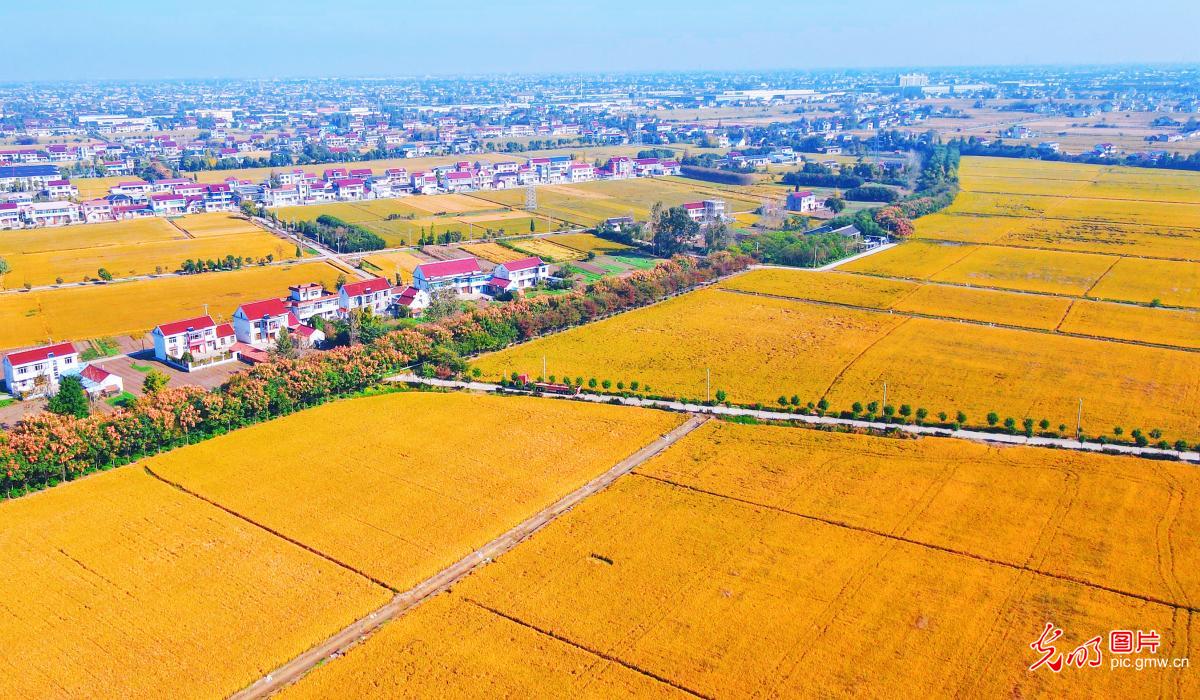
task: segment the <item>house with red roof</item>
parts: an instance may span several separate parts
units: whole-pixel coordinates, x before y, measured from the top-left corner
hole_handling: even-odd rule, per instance
[[[177,216],[185,213],[187,205],[187,199],[185,196],[172,193],[155,193],[148,196],[151,208],[156,216]]]
[[[795,191],[787,193],[786,208],[788,211],[801,212],[809,212],[817,210],[817,196],[811,191]]]
[[[197,368],[233,362],[239,359],[238,353],[233,349],[236,339],[232,325],[228,323],[218,324],[208,315],[158,325],[152,332],[156,359],[184,371],[190,372]]]
[[[78,373],[81,364],[78,352],[70,342],[63,342],[10,353],[3,358],[3,372],[5,386],[8,392],[19,398],[26,399],[55,394],[62,375]]]
[[[51,180],[46,183],[46,193],[49,199],[54,200],[62,200],[69,199],[78,195],[78,190],[68,179],[59,179],[57,180]]]
[[[430,294],[439,289],[450,288],[465,296],[474,296],[484,293],[491,276],[483,272],[476,258],[468,256],[463,258],[426,263],[416,267],[413,274],[413,286]]]
[[[268,350],[273,346],[281,331],[286,329],[301,346],[313,345],[326,339],[323,333],[301,323],[297,317],[283,300],[274,298],[244,304],[238,307],[233,316],[233,326],[237,341],[260,350]]]
[[[475,180],[473,173],[464,171],[454,171],[444,173],[442,177],[442,188],[449,193],[468,191],[474,188]]]
[[[357,200],[362,199],[365,193],[365,184],[364,180],[357,178],[346,178],[332,181],[337,194],[338,198],[342,200]]]
[[[495,293],[528,289],[549,278],[549,266],[537,256],[532,256],[498,264],[492,271],[488,286]]]
[[[398,308],[407,309],[411,316],[418,316],[424,309],[428,307],[431,300],[429,293],[414,286],[408,286],[399,292],[395,297],[395,303]]]
[[[84,390],[92,400],[117,395],[124,391],[123,380],[120,376],[110,372],[98,365],[90,364],[84,365],[78,373]]]
[[[20,228],[21,224],[20,208],[16,203],[8,202],[4,202],[0,204],[0,230]]]
[[[344,284],[338,293],[340,311],[344,316],[355,310],[368,309],[379,315],[390,313],[394,303],[395,289],[386,278],[377,277],[371,279]]]

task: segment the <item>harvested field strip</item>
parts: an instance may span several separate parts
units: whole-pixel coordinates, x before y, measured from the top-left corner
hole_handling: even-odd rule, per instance
[[[471,255],[497,264],[527,257],[524,253],[505,247],[495,243],[479,243],[460,246],[462,251]]]
[[[586,257],[584,253],[552,242],[547,239],[521,239],[513,241],[512,245],[519,250],[531,255],[537,256],[548,262],[561,262],[577,260],[581,260]]]

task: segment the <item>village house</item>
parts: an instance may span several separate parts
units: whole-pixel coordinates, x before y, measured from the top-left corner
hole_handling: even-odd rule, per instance
[[[268,299],[240,305],[233,315],[233,326],[237,341],[259,350],[268,350],[273,346],[282,330],[287,330],[298,346],[307,347],[323,341],[325,337],[323,333],[301,323],[281,299]]]
[[[717,223],[725,220],[726,205],[725,200],[711,199],[698,202],[689,202],[682,205],[692,220],[705,224]]]
[[[369,309],[375,313],[381,315],[389,313],[393,305],[394,288],[387,279],[377,277],[372,279],[344,284],[338,293],[340,310],[343,315],[347,315],[351,312],[358,309]]]
[[[69,199],[78,195],[78,190],[69,180],[63,179],[47,181],[45,192],[48,198],[52,200],[64,200]]]
[[[496,293],[508,291],[517,291],[534,287],[541,282],[549,278],[549,269],[547,264],[538,257],[534,256],[497,264],[487,285]]]
[[[459,294],[465,296],[474,296],[483,294],[491,277],[482,271],[476,258],[472,257],[427,263],[416,266],[413,275],[413,286],[430,294],[439,289],[452,288]]]
[[[64,342],[7,354],[3,360],[3,370],[5,385],[8,392],[19,398],[26,399],[56,394],[60,378],[64,375],[77,372],[80,365],[79,353],[71,343]]]
[[[427,308],[431,300],[429,293],[414,286],[408,286],[398,293],[395,298],[395,303],[398,308],[407,309],[410,316],[417,316]]]
[[[107,397],[121,394],[124,390],[123,380],[120,376],[110,372],[97,365],[87,363],[78,373],[84,391],[93,401]],[[72,371],[64,374],[72,374]]]
[[[317,283],[306,283],[289,286],[289,296],[283,300],[285,304],[301,323],[309,325],[312,318],[319,317],[326,320],[330,320],[338,316],[340,310],[339,295],[330,293],[321,285]]]
[[[20,228],[22,224],[21,217],[21,212],[17,203],[8,202],[0,203],[0,230]]]
[[[816,195],[810,191],[794,191],[788,193],[786,203],[786,210],[796,212],[809,212],[814,211],[818,208]]]
[[[233,349],[236,339],[233,328],[229,323],[217,324],[209,315],[159,325],[152,331],[155,359],[190,373],[195,368],[232,362],[240,359],[237,351]]]
[[[81,218],[79,206],[68,201],[58,201],[56,202],[35,202],[29,205],[25,212],[26,219],[35,226],[60,226],[79,223]]]

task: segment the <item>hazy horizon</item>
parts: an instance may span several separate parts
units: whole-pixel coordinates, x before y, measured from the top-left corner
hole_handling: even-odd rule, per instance
[[[1200,22],[1200,4],[1149,0],[1130,12],[1129,4],[1098,0],[1085,13],[1061,3],[1025,0],[984,7],[942,0],[904,5],[867,0],[851,10],[816,2],[758,2],[734,9],[705,1],[567,3],[515,0],[498,12],[492,4],[466,0],[450,11],[438,6],[382,6],[355,0],[340,3],[331,15],[328,4],[302,0],[266,0],[248,5],[219,0],[162,10],[162,3],[134,0],[97,4],[68,0],[52,7],[31,4],[4,10],[9,28],[46,27],[52,33],[11,31],[7,61],[0,68],[0,83],[105,80],[356,78],[538,74],[584,74],[697,71],[881,70],[893,67],[919,68],[1193,64],[1200,60],[1192,32]]]

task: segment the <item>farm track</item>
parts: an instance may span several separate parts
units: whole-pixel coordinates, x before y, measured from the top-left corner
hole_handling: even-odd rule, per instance
[[[669,447],[707,421],[707,417],[691,416],[688,420],[619,462],[611,468],[448,567],[440,571],[409,590],[400,592],[388,603],[346,627],[317,646],[286,663],[255,683],[232,696],[233,700],[244,700],[267,697],[298,680],[311,670],[332,657],[339,656],[366,639],[386,622],[401,616],[428,598],[447,589],[493,559],[507,552],[589,497],[604,490],[618,479]]]
[[[764,509],[843,529],[855,531],[898,542],[940,552],[1038,576],[1074,584],[1136,600],[1194,613],[1200,611],[1186,602],[1176,602],[1159,597],[1125,590],[1097,583],[1078,577],[1048,571],[1033,565],[1016,563],[919,540],[900,534],[891,533],[869,527],[812,514],[800,512],[712,491],[635,471],[633,475],[712,497],[736,502],[749,507]]]
[[[1196,353],[1200,352],[1200,348],[1173,345],[1077,333],[1055,329],[1036,328],[1000,322],[993,322],[961,318],[911,311],[904,311],[887,308],[855,305],[843,302],[804,299],[782,295],[719,287],[717,290],[728,293],[755,296],[801,303],[894,315],[966,324],[971,325],[1032,332],[1106,342],[1111,342],[1152,348]],[[964,285],[946,285],[950,286],[962,286],[972,289],[981,289]],[[1061,296],[1063,295],[1043,294],[1047,296]],[[994,290],[1007,292],[1008,290]]]

